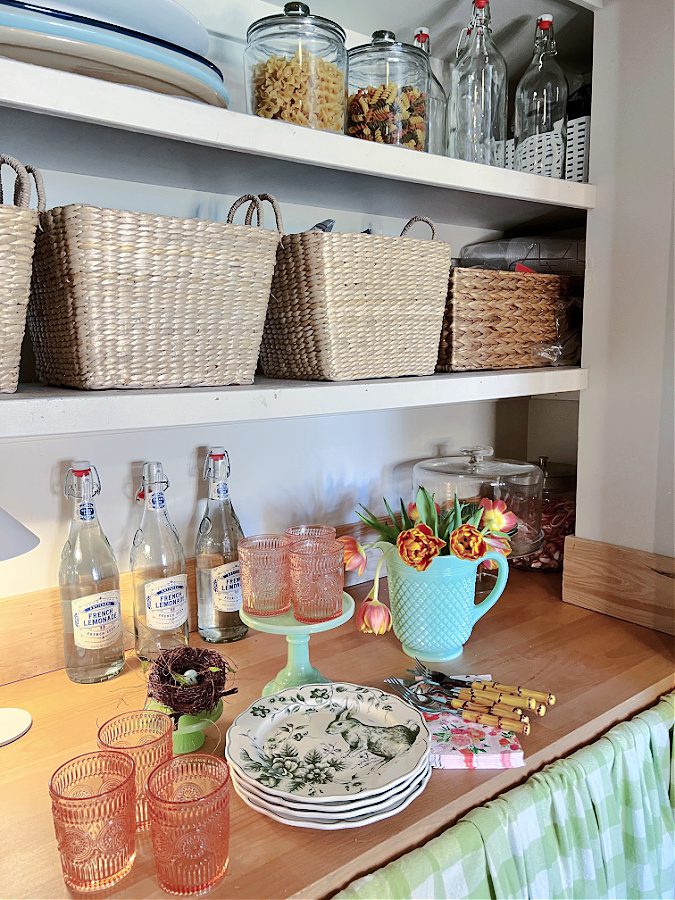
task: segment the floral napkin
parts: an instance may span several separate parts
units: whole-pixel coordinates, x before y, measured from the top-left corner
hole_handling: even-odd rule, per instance
[[[430,759],[432,768],[453,769],[493,769],[519,767],[524,766],[524,753],[517,737],[514,732],[504,731],[480,724],[466,723],[457,715],[449,713],[423,714],[432,735]]]

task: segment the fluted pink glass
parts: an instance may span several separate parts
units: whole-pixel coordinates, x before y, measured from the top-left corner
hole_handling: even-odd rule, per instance
[[[173,720],[163,713],[151,710],[138,710],[123,713],[109,720],[100,727],[97,740],[99,748],[118,750],[127,754],[134,760],[136,768],[136,820],[138,829],[142,829],[148,827],[148,814],[146,790],[149,773],[159,764],[171,758],[173,754]]]
[[[295,542],[289,547],[290,577],[293,600],[294,616],[298,621],[308,624],[332,620],[342,613],[342,598],[344,583],[344,547],[342,543],[319,538],[311,538],[301,541]]]
[[[217,884],[227,871],[229,859],[229,768],[222,758],[205,754],[181,755],[159,765],[148,778],[148,797],[152,842],[160,888],[171,894],[201,894]]]
[[[284,535],[274,534],[265,534],[245,538],[239,542],[238,547],[243,604],[244,611],[249,615],[264,617],[274,616],[289,611],[291,604],[291,599],[288,575],[288,540]]]
[[[123,879],[132,868],[136,853],[135,840],[136,833],[135,810],[135,768],[133,760],[125,754],[112,751],[100,751],[81,755],[65,763],[54,772],[49,783],[53,819],[64,879],[67,885],[75,891],[88,892],[105,890]]]
[[[314,538],[320,538],[334,541],[336,538],[336,529],[331,526],[319,524],[301,524],[288,527],[284,530],[284,534],[290,541],[294,542],[305,539]]]

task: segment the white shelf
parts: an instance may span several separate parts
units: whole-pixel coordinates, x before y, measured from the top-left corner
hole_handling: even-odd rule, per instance
[[[576,368],[545,368],[541,369],[478,372],[340,383],[283,381],[258,379],[254,385],[212,388],[87,392],[22,384],[16,394],[0,396],[0,437],[12,439],[74,433],[93,433],[200,425],[233,423],[421,407],[583,390],[588,384],[588,370]]]
[[[550,214],[552,210],[589,210],[595,206],[596,190],[593,185],[575,183],[384,146],[268,120],[120,85],[0,58],[0,106],[69,120],[69,131],[50,125],[49,142],[66,148],[75,141],[93,151],[110,140],[110,128],[127,133],[127,149],[133,160],[154,159],[160,154],[157,139],[199,145],[193,151],[194,178],[202,177],[213,186],[229,176],[232,184],[244,189],[268,190],[287,202],[303,202],[303,191],[322,195],[324,205],[339,208],[368,208],[374,213],[401,215],[401,208],[425,212],[437,221],[502,229]],[[20,146],[38,165],[41,149]],[[181,150],[175,164],[185,179],[185,151]],[[9,134],[21,132],[20,124],[11,118],[5,127]],[[312,167],[316,174],[308,176],[307,167]],[[163,167],[173,163],[163,158]]]

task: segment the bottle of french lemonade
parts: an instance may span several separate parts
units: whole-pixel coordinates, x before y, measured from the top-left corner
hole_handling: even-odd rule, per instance
[[[142,661],[154,661],[162,650],[187,645],[189,632],[186,561],[178,534],[168,515],[165,493],[169,485],[160,462],[153,461],[144,463],[142,484],[136,498],[144,504],[141,524],[134,536],[131,554],[131,567],[134,591],[135,652]]]
[[[119,573],[113,550],[101,528],[94,499],[100,492],[100,481],[96,469],[87,461],[74,462],[67,472],[64,487],[65,496],[73,502],[69,534],[61,555],[59,578],[63,625],[65,669],[69,678],[76,683],[97,683],[113,678],[122,671],[125,660],[122,622],[121,618]]]
[[[208,497],[206,511],[200,524],[196,542],[196,569],[198,608],[198,629],[203,639],[210,642],[232,642],[243,638],[248,630],[238,614],[242,604],[242,597],[238,556],[238,542],[244,535],[231,502],[227,480],[230,473],[229,456],[222,446],[209,449],[204,468],[204,477],[208,484]]]

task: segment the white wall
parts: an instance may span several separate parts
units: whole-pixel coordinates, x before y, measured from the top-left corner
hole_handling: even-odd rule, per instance
[[[637,3],[632,0],[610,0],[596,16],[590,179],[598,186],[598,208],[589,213],[583,362],[590,370],[590,388],[580,398],[577,534],[582,537],[673,555],[673,185],[674,29],[672,0]]]
[[[551,461],[575,465],[577,461],[578,420],[579,408],[579,394],[573,393],[567,394],[561,393],[531,398],[529,404],[527,445],[528,460],[535,460],[540,456],[548,456]]]
[[[103,526],[116,552],[121,569],[128,569],[129,545],[142,511],[132,502],[144,459],[161,459],[172,485],[168,496],[171,514],[190,556],[193,550],[195,531],[202,514],[204,489],[200,471],[207,444],[222,444],[229,449],[232,465],[231,488],[234,503],[247,534],[278,529],[295,521],[308,520],[339,524],[355,521],[354,510],[360,501],[381,512],[381,497],[408,496],[411,491],[411,466],[418,459],[454,451],[470,443],[493,443],[503,455],[521,457],[526,449],[527,399],[441,407],[202,428],[192,427],[95,435],[84,434],[40,440],[0,441],[0,504],[40,536],[41,545],[29,555],[3,563],[0,572],[0,599],[56,585],[59,557],[68,530],[69,506],[62,493],[64,471],[73,459],[88,459],[98,467],[104,488],[98,507]]]

